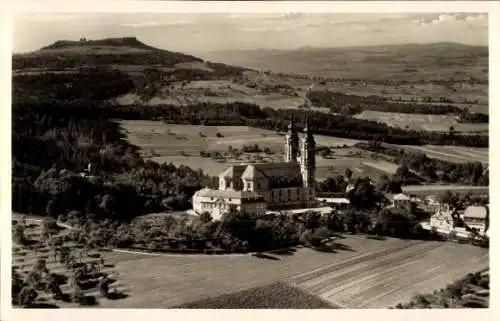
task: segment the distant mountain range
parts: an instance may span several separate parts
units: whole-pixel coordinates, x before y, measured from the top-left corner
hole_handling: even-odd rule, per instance
[[[268,70],[274,73],[291,74],[347,80],[373,81],[385,83],[389,81],[418,83],[441,82],[462,82],[488,84],[488,48],[484,47],[445,42],[428,44],[412,44],[353,47],[323,48],[303,47],[296,50],[280,50],[266,49],[217,51],[204,54],[202,58],[182,53],[160,49],[146,44],[133,37],[121,37],[96,40],[85,40],[75,41],[61,40],[33,52],[13,55],[13,70],[34,69],[50,70],[69,69],[85,66],[111,66],[123,68],[154,67],[184,69],[196,69],[202,72],[217,70],[219,77],[237,74],[246,69]]]
[[[269,49],[213,51],[203,55],[203,58],[212,61],[220,61],[229,64],[259,69],[267,69],[277,72],[329,76],[344,78],[351,78],[357,74],[366,74],[363,70],[381,71],[377,74],[382,78],[386,76],[383,71],[389,69],[398,68],[403,71],[428,69],[443,68],[457,68],[456,72],[478,68],[480,72],[487,74],[488,62],[488,47],[467,45],[447,42],[423,44],[384,45],[374,46],[322,48],[304,47],[295,50],[279,50]]]

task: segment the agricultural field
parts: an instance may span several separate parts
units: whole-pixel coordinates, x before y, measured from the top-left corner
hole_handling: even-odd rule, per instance
[[[228,80],[219,80],[217,81],[194,81],[190,82],[186,85],[180,84],[174,84],[170,87],[164,88],[156,95],[146,102],[142,102],[137,94],[131,93],[117,97],[115,100],[118,104],[125,105],[140,103],[150,106],[167,104],[181,106],[206,102],[223,104],[234,102],[240,102],[256,104],[260,106],[269,107],[275,109],[296,109],[305,104],[306,98],[305,99],[306,90],[300,87],[292,89],[288,92],[265,92],[242,84],[238,84]],[[328,108],[321,108],[311,107],[311,110],[329,112]]]
[[[160,163],[172,163],[176,165],[185,165],[197,169],[201,169],[211,175],[217,175],[229,166],[233,164],[267,162],[278,162],[283,160],[284,136],[272,131],[244,126],[200,126],[167,124],[157,121],[119,121],[131,143],[140,147],[144,157]],[[381,170],[384,166],[373,166],[380,161],[371,160],[369,164],[363,164],[367,157],[367,153],[352,147],[358,140],[318,135],[315,138],[318,146],[326,146],[333,147],[334,154],[330,159],[317,156],[317,176],[321,178],[333,175],[344,174],[347,167],[352,169],[354,176],[381,176],[387,169]],[[258,144],[261,149],[268,148],[271,153],[245,153],[238,155],[228,153],[229,148],[241,150],[244,145],[254,145]],[[200,157],[200,151],[220,153],[220,158],[206,157]],[[216,133],[220,133],[223,137],[218,137]],[[393,170],[390,166],[389,172]]]
[[[413,114],[394,113],[365,110],[360,114],[356,115],[355,118],[382,122],[393,127],[406,128],[415,130],[432,131],[443,131],[447,132],[453,126],[456,133],[487,133],[488,131],[489,125],[484,123],[461,123],[457,122],[458,116],[450,115],[435,115]]]
[[[229,302],[239,305],[253,291],[260,293],[261,299],[247,302],[246,308],[290,306],[300,307],[300,303],[310,298],[307,294],[315,295],[334,306],[354,308],[369,307],[385,308],[411,299],[415,294],[432,291],[447,284],[468,273],[488,266],[488,250],[465,244],[390,239],[374,240],[361,236],[347,236],[330,244],[331,251],[320,252],[307,248],[301,248],[284,253],[267,253],[259,257],[251,255],[227,255],[215,256],[199,255],[137,254],[125,252],[110,253],[108,260],[118,263],[116,269],[132,295],[122,300],[106,301],[101,307],[124,308],[151,308],[188,307],[199,308],[222,307]],[[279,292],[288,298],[277,298],[276,293],[276,282],[298,288],[298,292],[281,285]]]
[[[403,191],[407,193],[418,195],[436,195],[444,193],[448,191],[455,193],[460,193],[467,194],[465,193],[480,194],[489,194],[489,186],[472,186],[450,185],[408,185],[403,187]]]
[[[57,277],[62,294],[68,298],[73,294],[74,290],[70,282],[74,272],[59,257],[51,246],[42,241],[42,219],[31,217],[26,220],[26,222],[24,234],[32,244],[28,245],[19,245],[13,242],[13,250],[12,267],[19,273],[22,278],[28,277],[33,270],[39,260],[45,260],[45,265],[49,273]],[[126,287],[119,279],[115,264],[107,259],[107,252],[92,250],[87,251],[74,242],[64,242],[64,246],[70,249],[70,255],[75,257],[75,264],[83,266],[92,266],[93,272],[89,272],[90,279],[81,282],[82,293],[85,298],[92,298],[96,299],[96,305],[106,306],[106,301],[118,300],[127,297],[129,294]],[[65,299],[55,299],[49,291],[38,290],[38,295],[34,303],[36,306],[59,307],[66,307],[71,308],[78,307],[78,303],[72,303]],[[104,276],[108,277],[110,284],[109,286],[110,294],[107,298],[101,298],[98,286],[100,278]],[[67,229],[61,229],[57,236],[65,237],[63,236],[71,231]],[[23,220],[21,215],[13,214],[13,219],[19,223]]]
[[[402,145],[404,146],[392,145],[399,148],[403,148],[409,151],[413,151],[424,152],[428,157],[440,159],[451,162],[462,163],[476,161],[485,164],[489,163],[489,148],[479,148],[456,146],[446,146],[428,145],[418,146]]]

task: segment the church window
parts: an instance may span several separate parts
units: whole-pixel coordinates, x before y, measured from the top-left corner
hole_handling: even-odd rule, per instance
[[[246,189],[249,190],[251,189],[251,182],[247,182],[246,185]]]
[[[230,186],[230,181],[226,181],[226,188],[229,188]]]

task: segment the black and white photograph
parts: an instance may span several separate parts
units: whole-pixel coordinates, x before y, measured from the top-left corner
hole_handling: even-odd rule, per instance
[[[11,156],[9,162],[11,193],[11,213],[2,214],[11,227],[11,258],[1,256],[11,275],[10,309],[457,309],[490,309],[490,216],[489,173],[490,47],[490,7],[475,11],[455,10],[451,2],[447,11],[367,12],[313,12],[294,10],[260,12],[16,12],[12,13],[11,80]]]

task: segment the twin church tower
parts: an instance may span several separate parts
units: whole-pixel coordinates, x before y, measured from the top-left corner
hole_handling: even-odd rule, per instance
[[[315,182],[316,163],[315,156],[316,143],[311,129],[310,128],[308,118],[306,121],[302,137],[299,136],[294,124],[292,115],[285,138],[285,147],[284,160],[288,163],[298,162],[300,164],[300,168],[303,180],[303,187],[309,187],[314,188]]]

